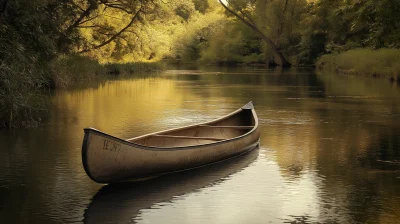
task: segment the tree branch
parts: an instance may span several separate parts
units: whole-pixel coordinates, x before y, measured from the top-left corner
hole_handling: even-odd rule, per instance
[[[89,18],[85,20],[80,22],[79,25],[83,24],[97,18],[99,16],[97,15],[91,18]]]
[[[133,24],[138,17],[141,12],[142,8],[141,6],[140,8],[132,18],[130,22],[123,28],[122,29],[107,40],[100,44],[92,47],[91,49],[85,49],[79,52],[80,53],[85,53],[95,49],[98,49],[108,44],[117,38],[126,30],[133,25]]]
[[[72,4],[82,11],[86,11],[84,9],[73,1],[72,0]]]
[[[88,8],[80,14],[79,18],[67,28],[65,32],[65,36],[69,36],[76,27],[80,24],[81,24],[82,20],[89,16],[93,10],[97,9],[98,5],[96,1],[94,0],[90,0],[90,2]]]
[[[227,7],[223,2],[222,4],[222,0],[218,0],[221,4],[228,12],[232,14],[239,19],[244,23],[250,27],[254,31],[263,37],[263,39],[266,39],[268,43],[272,43],[272,41],[260,30],[250,21],[247,21],[245,17],[244,18],[242,17],[238,14],[232,10]]]
[[[114,8],[125,12],[129,14],[132,14],[133,12],[126,9],[122,6],[119,4],[111,4],[103,2],[102,3],[106,6],[105,11],[107,7],[110,8]]]

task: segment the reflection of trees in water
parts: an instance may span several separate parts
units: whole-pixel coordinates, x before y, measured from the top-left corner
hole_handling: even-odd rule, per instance
[[[316,223],[311,220],[312,217],[308,215],[305,215],[301,216],[289,216],[290,218],[285,219],[281,220],[283,221],[283,223],[295,224],[299,224],[314,223]]]
[[[380,131],[377,135],[376,140],[367,147],[366,154],[358,158],[358,162],[361,167],[378,171],[400,171],[400,140],[399,136],[400,132],[400,128],[395,128],[389,129],[384,126],[379,127]]]
[[[359,175],[353,178],[349,179],[350,183],[354,186],[352,191],[349,196],[349,206],[356,208],[360,212],[354,213],[354,220],[360,222],[368,222],[379,223],[381,218],[386,218],[381,214],[387,212],[386,209],[399,208],[400,202],[400,193],[398,190],[398,178],[400,175],[400,164],[389,162],[399,160],[400,156],[400,139],[396,133],[399,133],[397,128],[389,129],[383,126],[380,133],[377,134],[377,139],[368,146],[366,151],[367,153],[357,158],[360,170],[358,173]],[[400,215],[396,212],[398,219]]]
[[[400,161],[400,143],[398,122],[396,118],[400,108],[398,103],[392,103],[392,91],[388,89],[379,94],[380,87],[374,87],[372,93],[362,84],[350,84],[348,79],[308,76],[307,78],[297,77],[290,81],[298,80],[297,86],[286,90],[279,97],[304,97],[290,105],[282,105],[276,99],[264,100],[272,112],[264,114],[258,110],[261,119],[268,114],[267,128],[261,126],[262,144],[272,148],[276,151],[276,160],[281,168],[281,174],[286,180],[293,181],[300,178],[310,170],[316,170],[314,178],[322,181],[318,184],[319,190],[318,194],[321,201],[320,215],[319,219],[334,223],[349,222],[363,223],[368,222],[375,223],[390,220],[400,219],[398,212],[400,205],[400,191],[398,191],[400,172],[400,167],[395,163],[390,163],[386,161]],[[343,87],[358,86],[357,90],[338,91],[330,85],[331,80],[335,83],[339,81]],[[294,122],[299,120],[301,116],[310,117],[311,123]],[[312,221],[306,219],[294,219],[288,223],[307,223]],[[310,86],[305,89],[298,86],[304,84]],[[326,97],[322,100],[311,99],[312,98]],[[375,93],[382,98],[372,97]],[[270,122],[280,120],[288,122]],[[279,82],[286,82],[283,77]]]
[[[285,167],[288,173],[288,177],[289,179],[292,178],[300,177],[302,173],[305,169],[304,168],[301,164],[290,164],[289,166]]]
[[[349,214],[352,222],[359,223],[378,223],[387,216],[386,209],[390,209],[397,208],[400,203],[399,197],[400,193],[392,188],[397,184],[393,182],[396,178],[396,173],[400,168],[393,164],[387,164],[380,162],[383,160],[398,160],[400,157],[400,139],[398,136],[398,128],[384,124],[389,120],[393,120],[393,114],[388,117],[383,118],[368,106],[368,102],[354,102],[349,99],[341,99],[331,103],[332,108],[324,110],[315,110],[320,114],[321,120],[325,119],[328,123],[325,128],[321,128],[321,136],[332,136],[334,140],[331,144],[323,144],[319,146],[322,150],[318,150],[317,161],[319,173],[325,176],[324,185],[324,192],[331,192],[332,196],[321,194],[321,197],[325,200],[334,199],[342,207],[340,212]],[[383,122],[372,123],[368,123],[372,119],[379,119]],[[379,105],[382,109],[394,105]],[[394,200],[388,200],[388,198],[394,198]]]

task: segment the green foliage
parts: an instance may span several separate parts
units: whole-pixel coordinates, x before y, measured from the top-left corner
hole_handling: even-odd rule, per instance
[[[400,48],[400,13],[399,15],[400,7],[400,0],[364,0],[348,6],[352,9],[351,13],[355,15],[353,15],[350,31],[361,38],[359,38],[363,45],[374,48],[374,49],[386,47],[393,47]]]
[[[179,16],[185,20],[186,21],[188,21],[190,17],[194,11],[195,9],[195,7],[193,3],[194,2],[186,1],[186,4],[182,4],[178,5],[175,9],[175,14]]]
[[[209,4],[208,12],[204,13],[194,12],[189,20],[185,23],[181,23],[180,26],[176,26],[173,32],[175,37],[171,41],[171,50],[169,55],[165,57],[187,62],[196,61],[204,63],[216,63],[220,64],[231,63],[255,63],[264,62],[265,57],[261,49],[260,38],[253,33],[251,29],[240,22],[229,19],[221,12],[221,8],[217,6]]]
[[[207,10],[210,6],[209,2],[206,0],[193,0],[194,6],[195,6],[195,10],[199,11],[201,13],[205,14]]]
[[[344,1],[320,0],[307,6],[307,15],[303,18],[302,23],[303,30],[301,36],[301,41],[299,45],[301,50],[300,55],[301,60],[305,63],[312,63],[324,53],[339,53],[358,48],[370,48],[374,49],[385,48],[400,48],[400,13],[400,0],[378,0]]]
[[[56,53],[56,45],[51,36],[58,31],[51,23],[51,16],[41,11],[46,8],[46,2],[38,0],[28,1],[16,0],[14,1],[8,1],[0,16],[0,93],[0,127],[36,126],[40,120],[40,111],[44,109],[44,97],[41,93],[41,89],[47,86],[46,77],[46,72],[43,68],[48,60],[54,57]]]
[[[174,28],[173,33],[170,44],[171,44],[171,50],[169,55],[166,55],[166,58],[170,58],[185,61],[196,61],[200,58],[201,52],[206,46],[209,40],[214,37],[214,32],[221,27],[219,22],[223,21],[224,16],[220,14],[218,10],[217,11],[213,11],[205,15],[200,13],[194,13],[190,19],[187,23],[181,23]]]
[[[2,54],[0,54],[0,59],[6,59],[8,54],[12,55],[20,53],[32,58],[34,60],[41,58],[49,59],[56,54],[56,44],[52,36],[57,33],[57,28],[51,22],[51,15],[47,13],[43,13],[45,10],[47,5],[41,0],[26,1],[20,0],[16,0],[14,1],[8,1],[7,7],[3,13],[1,14],[2,18],[0,25],[0,46],[2,50]]]
[[[334,69],[341,73],[357,74],[371,76],[381,76],[387,78],[399,80],[400,78],[400,49],[381,49],[377,50],[365,49],[354,49],[335,55],[325,55],[317,61],[317,67],[324,69]]]
[[[297,53],[298,51],[296,46],[300,39],[299,31],[300,29],[299,22],[304,12],[305,0],[268,1],[256,0],[228,0],[224,1],[220,0],[221,5],[231,14],[237,19],[246,25],[262,39],[266,47],[265,54],[270,60],[282,66],[287,67],[292,64],[287,60],[289,56]]]
[[[228,64],[239,63],[264,63],[265,59],[264,55],[261,51],[261,40],[246,26],[235,21],[228,21],[224,20],[217,23],[218,25],[204,48],[202,49],[201,54],[200,61],[206,63]]]

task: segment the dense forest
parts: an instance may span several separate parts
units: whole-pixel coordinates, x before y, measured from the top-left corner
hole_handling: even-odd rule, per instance
[[[320,68],[334,67],[338,72],[382,75],[394,80],[399,78],[400,64],[400,13],[400,0],[207,0],[66,0],[62,1],[50,0],[0,0],[0,126],[6,127],[35,125],[38,121],[39,113],[44,107],[42,91],[46,89],[64,88],[81,81],[94,79],[107,74],[119,74],[122,67],[131,72],[141,69],[152,69],[160,61],[179,63],[190,62],[220,64],[265,64],[285,67],[296,66],[316,66]]]

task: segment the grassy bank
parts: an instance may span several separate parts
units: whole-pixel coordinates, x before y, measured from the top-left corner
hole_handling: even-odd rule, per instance
[[[60,56],[49,62],[32,61],[24,60],[25,63],[19,63],[15,60],[8,61],[0,61],[0,128],[34,127],[39,125],[44,118],[43,111],[46,111],[46,104],[49,90],[58,89],[65,89],[80,84],[93,82],[111,77],[127,75],[126,76],[144,73],[164,69],[163,64],[159,63],[146,63],[106,64],[104,65],[95,60],[77,55],[71,55],[67,56]]]
[[[25,126],[23,127],[37,126],[41,119],[40,116],[40,111],[45,110],[45,95],[42,94],[42,89],[46,88],[47,84],[43,71],[39,70],[36,65],[20,63],[11,63],[7,64],[1,61],[0,66],[0,127],[16,127]]]
[[[63,56],[58,58],[50,63],[50,71],[47,78],[51,88],[57,89],[62,88],[67,88],[76,84],[101,79],[105,79],[116,76],[127,76],[161,70],[165,69],[163,63],[154,62],[150,63],[146,62],[100,64],[97,60],[77,55],[72,55],[70,56]]]
[[[135,62],[135,63],[105,64],[104,67],[106,71],[106,74],[111,75],[133,75],[139,73],[146,73],[156,71],[165,70],[165,66],[166,65],[161,62],[154,62],[150,63],[144,62]]]
[[[400,49],[381,49],[377,50],[363,49],[356,49],[354,50],[350,50],[342,53],[336,54],[325,55],[318,59],[316,65],[318,69],[329,70],[333,70],[338,73],[345,74],[349,74],[369,76],[386,78],[394,82],[400,82]]]

